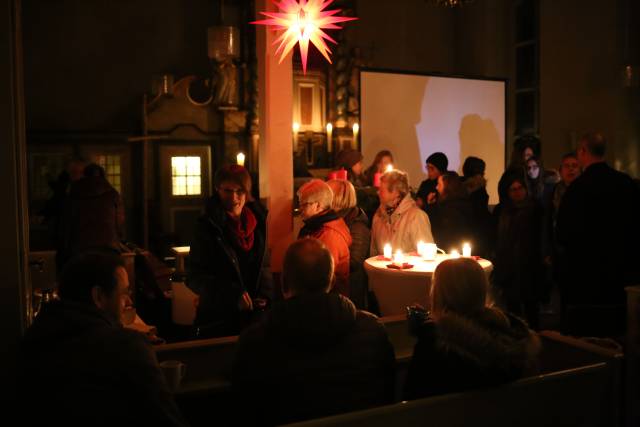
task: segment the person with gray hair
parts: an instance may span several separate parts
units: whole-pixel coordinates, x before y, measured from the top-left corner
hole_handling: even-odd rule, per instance
[[[319,239],[326,245],[333,257],[336,279],[334,289],[346,297],[350,297],[349,282],[350,253],[349,248],[352,242],[351,234],[344,220],[332,209],[333,193],[331,189],[323,180],[313,179],[302,186],[297,193],[302,218],[305,224],[299,233],[298,238],[309,236]]]
[[[378,193],[380,201],[380,205],[373,218],[370,252],[371,257],[383,253],[384,244],[390,244],[394,252],[399,249],[404,253],[416,252],[418,242],[433,243],[434,241],[431,230],[431,226],[428,215],[417,206],[410,193],[408,177],[404,171],[393,170],[385,173],[381,178],[381,183]]]
[[[329,292],[333,278],[333,258],[325,245],[315,238],[303,238],[291,244],[285,255],[283,270],[283,287],[285,300],[275,304],[264,320],[244,331],[239,338],[232,374],[232,384],[246,407],[252,409],[243,413],[242,425],[278,425],[374,407],[392,402],[394,391],[394,351],[383,326],[373,314],[358,310],[350,300],[339,294]]]
[[[605,160],[607,141],[601,133],[587,133],[579,141],[576,153],[577,159],[584,172],[569,185],[561,201],[557,216],[557,235],[562,255],[560,259],[560,286],[563,299],[565,331],[577,335],[617,335],[625,330],[625,286],[640,284],[640,247],[637,243],[640,239],[640,190],[629,176],[610,167]],[[606,307],[607,315],[594,315],[593,306]]]

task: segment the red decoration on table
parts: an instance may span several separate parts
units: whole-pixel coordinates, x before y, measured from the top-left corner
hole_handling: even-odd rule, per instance
[[[380,182],[382,174],[380,172],[376,172],[374,175],[373,182],[373,186],[376,187],[380,187]]]
[[[389,264],[385,267],[392,269],[410,269],[414,267],[412,264],[407,263],[403,263],[402,267],[397,265],[392,263],[393,264]]]
[[[337,179],[337,171],[333,171],[329,172],[327,180],[333,180]]]

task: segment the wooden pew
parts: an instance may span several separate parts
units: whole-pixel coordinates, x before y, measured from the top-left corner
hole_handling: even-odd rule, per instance
[[[205,425],[206,413],[214,409],[219,416],[218,421],[230,419],[235,404],[231,391],[231,372],[238,336],[160,345],[155,347],[158,360],[179,360],[187,364],[186,374],[182,386],[176,393],[176,400],[193,425]],[[543,375],[559,372],[567,372],[580,367],[603,364],[601,370],[606,379],[598,387],[602,393],[598,416],[606,420],[606,425],[621,425],[621,386],[623,355],[619,352],[602,348],[592,344],[551,331],[544,331],[539,334],[542,341],[542,350],[540,356],[540,368]],[[396,396],[400,397],[405,381],[408,364],[412,356],[415,339],[409,333],[405,316],[392,316],[381,319],[388,333],[395,350],[397,366]]]
[[[325,418],[290,424],[289,427],[317,427],[340,426],[361,427],[394,426],[412,427],[425,426],[476,426],[507,427],[576,426],[600,426],[602,418],[600,403],[604,397],[608,376],[606,362],[596,364],[524,379],[501,387],[456,394],[433,397]]]

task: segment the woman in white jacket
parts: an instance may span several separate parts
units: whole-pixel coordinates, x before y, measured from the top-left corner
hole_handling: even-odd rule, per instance
[[[428,215],[418,207],[412,198],[409,189],[408,176],[404,171],[392,170],[384,174],[381,178],[381,183],[378,193],[380,201],[380,205],[374,216],[372,226],[370,255],[374,256],[383,253],[384,244],[389,243],[394,252],[399,249],[404,253],[416,252],[418,241],[429,243],[434,243]]]

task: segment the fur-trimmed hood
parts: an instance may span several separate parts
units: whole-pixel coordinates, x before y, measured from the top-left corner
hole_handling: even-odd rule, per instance
[[[452,354],[468,363],[507,381],[537,371],[537,358],[541,346],[539,338],[528,327],[524,321],[510,314],[504,314],[498,310],[487,309],[483,315],[473,319],[449,312],[434,322],[435,330],[434,343],[437,350],[448,354]]]

